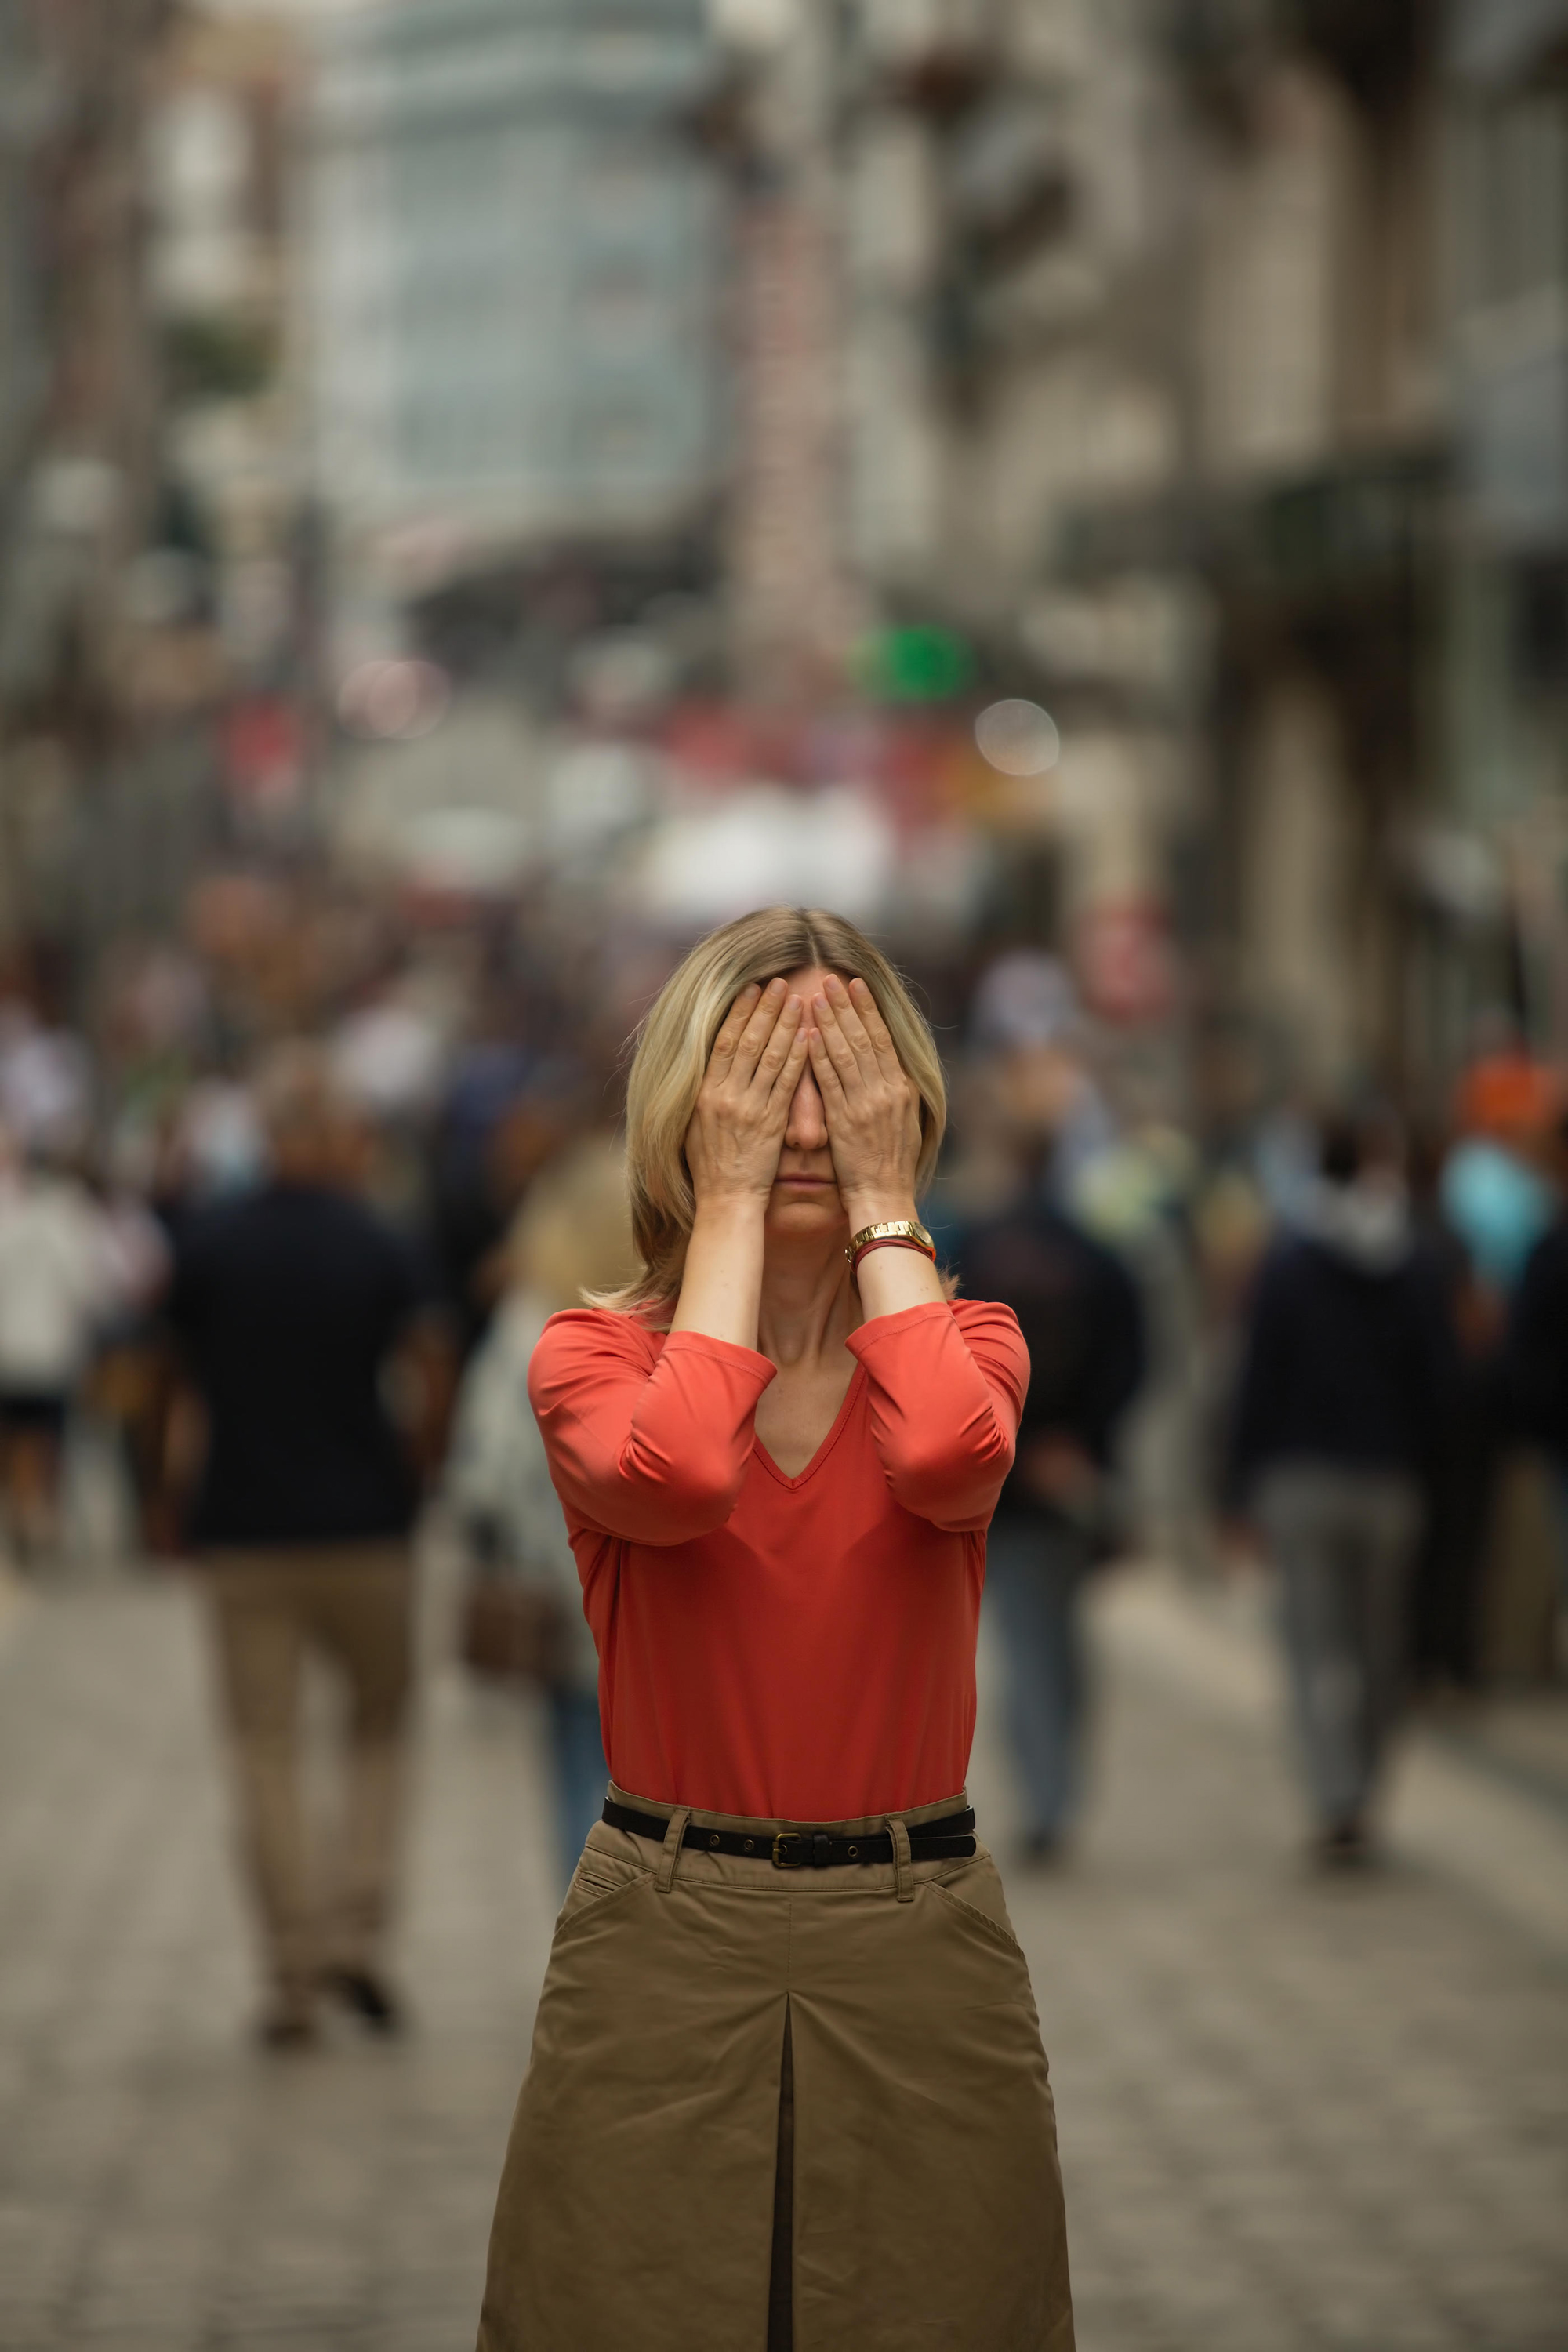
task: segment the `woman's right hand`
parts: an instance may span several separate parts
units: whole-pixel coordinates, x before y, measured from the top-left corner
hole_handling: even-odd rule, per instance
[[[685,1141],[686,1156],[699,1208],[727,1200],[752,1200],[765,1204],[775,1180],[790,1105],[807,1059],[803,1002],[777,977],[762,989],[753,982],[739,994],[716,1038]]]

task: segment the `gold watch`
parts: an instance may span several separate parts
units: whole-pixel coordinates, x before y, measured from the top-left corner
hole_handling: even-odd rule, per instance
[[[912,1218],[872,1223],[861,1229],[852,1236],[845,1250],[845,1255],[853,1271],[859,1253],[871,1243],[885,1240],[907,1241],[928,1255],[934,1264],[936,1254],[934,1240],[924,1225]]]

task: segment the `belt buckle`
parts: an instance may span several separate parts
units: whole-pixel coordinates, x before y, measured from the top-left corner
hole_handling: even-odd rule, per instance
[[[806,1866],[807,1839],[800,1832],[784,1831],[776,1834],[773,1843],[771,1859],[774,1868],[782,1870],[795,1870]]]

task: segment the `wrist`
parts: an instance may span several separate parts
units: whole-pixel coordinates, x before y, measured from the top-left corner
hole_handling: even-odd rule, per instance
[[[898,1192],[895,1188],[887,1187],[843,1195],[851,1235],[872,1224],[918,1220],[918,1212],[911,1193]]]
[[[694,1210],[694,1231],[699,1227],[705,1231],[748,1230],[762,1223],[769,1197],[768,1193],[735,1191],[697,1196]]]

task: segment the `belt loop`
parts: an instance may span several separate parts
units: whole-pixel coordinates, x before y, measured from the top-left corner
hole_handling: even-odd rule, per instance
[[[667,1895],[672,1888],[684,1834],[690,1817],[690,1809],[682,1807],[676,1810],[669,1818],[656,1874],[656,1885],[659,1893]]]
[[[893,1844],[896,1873],[896,1899],[900,1903],[912,1903],[914,1893],[910,1842],[907,1824],[901,1817],[887,1816],[888,1823]]]

